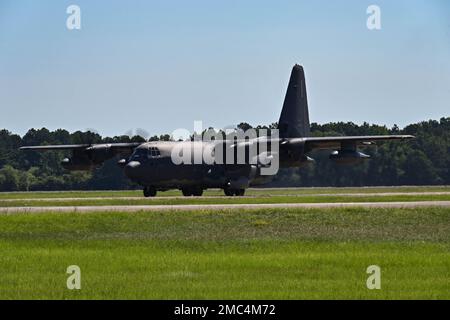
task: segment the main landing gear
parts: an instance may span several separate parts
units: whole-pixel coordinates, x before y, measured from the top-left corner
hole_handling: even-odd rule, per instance
[[[157,193],[157,190],[155,188],[151,187],[147,187],[149,186],[145,187],[144,188],[143,192],[145,197],[155,197]]]
[[[181,189],[183,196],[202,196],[203,192],[203,189],[200,187],[186,187]]]
[[[244,196],[245,192],[245,189],[240,189],[224,188],[224,192],[226,196]]]

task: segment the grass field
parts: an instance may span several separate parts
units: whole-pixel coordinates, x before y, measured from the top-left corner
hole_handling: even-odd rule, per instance
[[[336,209],[302,209],[226,210],[218,212],[196,211],[121,213],[75,213],[7,214],[0,215],[0,254],[1,260],[0,299],[79,299],[83,298],[218,299],[297,299],[301,298],[352,299],[450,299],[450,210],[445,208],[387,209],[340,208]],[[81,269],[82,289],[73,291],[66,288],[66,267],[77,264]],[[381,290],[369,290],[366,286],[366,268],[370,265],[381,266]]]

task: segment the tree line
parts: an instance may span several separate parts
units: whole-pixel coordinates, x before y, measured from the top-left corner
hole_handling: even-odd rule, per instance
[[[285,187],[333,186],[338,187],[349,186],[450,185],[450,116],[439,120],[431,120],[409,125],[401,129],[396,126],[389,128],[380,125],[364,123],[360,125],[349,122],[336,122],[323,124],[311,123],[311,136],[372,135],[403,134],[415,135],[416,139],[402,142],[398,141],[379,142],[376,146],[363,148],[363,152],[371,156],[371,159],[360,164],[350,166],[338,165],[328,159],[330,151],[317,151],[310,154],[316,163],[302,168],[281,169],[279,173],[268,186]],[[139,136],[127,136],[103,137],[96,133],[77,131],[72,133],[62,129],[51,131],[44,129],[31,129],[22,137],[5,129],[0,130],[0,191],[79,190],[100,190],[131,189],[139,187],[127,179],[120,168],[116,165],[117,159],[106,161],[103,166],[91,172],[67,172],[59,164],[64,157],[70,156],[70,152],[54,151],[41,153],[30,151],[18,151],[19,147],[29,145],[134,142],[143,142],[147,140]],[[170,135],[152,136],[148,141],[170,140]],[[240,123],[237,128],[245,130],[252,127],[249,123]],[[257,129],[277,127],[275,123],[268,126],[256,126]]]

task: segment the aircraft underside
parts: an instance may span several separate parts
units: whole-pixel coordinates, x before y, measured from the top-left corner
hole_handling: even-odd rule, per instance
[[[144,195],[147,197],[155,196],[158,191],[166,191],[172,189],[177,189],[181,190],[184,196],[201,196],[204,190],[211,188],[219,188],[224,190],[225,195],[230,196],[244,196],[246,188],[266,183],[272,180],[274,176],[261,176],[258,169],[254,166],[248,164],[240,165],[202,165],[180,166],[165,164],[158,165],[156,160],[155,162],[145,164],[133,169],[125,168],[125,174],[133,181],[144,187]]]

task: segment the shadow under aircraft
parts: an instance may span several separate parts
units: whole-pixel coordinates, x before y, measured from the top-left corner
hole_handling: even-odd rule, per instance
[[[408,135],[351,136],[311,137],[305,78],[303,67],[296,64],[292,70],[277,129],[264,136],[250,136],[246,134],[244,138],[202,139],[198,141],[159,141],[139,143],[86,144],[68,145],[26,146],[20,150],[44,151],[55,150],[71,150],[71,156],[62,160],[62,166],[68,170],[93,170],[109,159],[119,156],[118,165],[122,167],[127,177],[142,186],[146,197],[154,197],[157,192],[172,189],[180,189],[184,196],[201,196],[206,188],[222,188],[226,196],[243,196],[247,187],[268,182],[277,174],[279,168],[300,167],[313,161],[307,154],[316,149],[326,149],[331,150],[329,158],[339,164],[356,164],[371,157],[358,150],[358,148],[375,144],[377,141],[410,139],[415,137]]]

